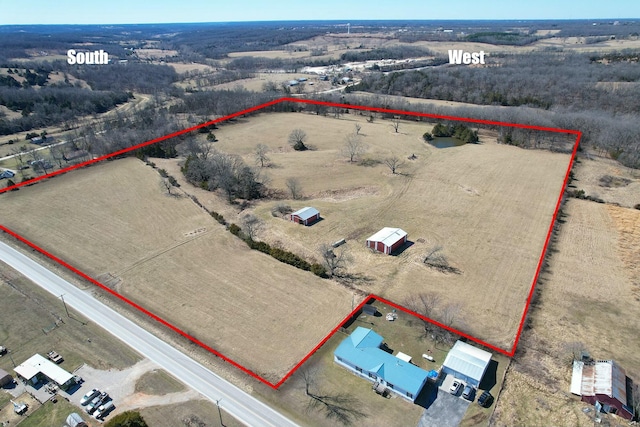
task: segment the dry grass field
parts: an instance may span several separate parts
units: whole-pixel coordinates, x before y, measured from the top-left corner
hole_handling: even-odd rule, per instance
[[[272,178],[271,186],[284,191],[287,177],[299,178],[305,200],[283,200],[258,203],[253,211],[267,224],[259,238],[272,242],[279,242],[295,252],[318,259],[318,245],[344,239],[354,260],[349,273],[363,278],[354,285],[366,292],[373,292],[401,303],[411,294],[432,291],[460,310],[454,325],[495,345],[510,348],[542,248],[570,156],[543,151],[529,151],[497,144],[494,139],[483,137],[483,144],[441,149],[425,144],[421,135],[432,127],[425,123],[402,122],[397,134],[389,121],[379,119],[369,124],[362,115],[349,114],[340,119],[301,114],[267,114],[222,127],[216,131],[217,149],[242,155],[247,163],[253,163],[253,149],[258,142],[269,146],[272,166],[266,169]],[[395,154],[406,163],[395,176],[385,165],[366,167],[349,163],[340,152],[346,136],[354,130],[355,122],[362,126],[363,142],[370,147],[365,157],[378,160]],[[384,226],[404,228],[413,244],[397,257],[373,253],[364,246],[366,238]],[[271,208],[282,201],[296,209],[309,205],[319,208],[324,220],[307,228],[270,215]],[[445,254],[461,274],[445,274],[431,270],[422,263],[423,258],[433,246],[442,246]],[[295,152],[286,143],[289,132],[298,127],[306,131],[311,151]],[[220,204],[211,206],[228,217],[234,213]],[[412,153],[417,159],[407,160]]]
[[[50,294],[19,274],[4,263],[0,263],[0,311],[2,318],[0,325],[0,343],[12,351],[12,359],[19,364],[37,352],[44,356],[48,351],[55,350],[65,358],[60,367],[72,372],[85,363],[100,369],[122,369],[133,365],[140,359],[139,355],[116,339],[106,331],[75,311],[70,310],[71,318],[67,317],[61,300]],[[10,357],[0,357],[0,368],[12,373],[13,364]],[[52,330],[59,316],[64,321]],[[42,329],[49,330],[46,335]]]
[[[186,197],[179,198],[166,195],[157,172],[136,159],[128,158],[69,173],[4,196],[3,205],[6,214],[0,216],[0,222],[85,272],[106,282],[122,293],[236,361],[272,381],[277,381],[327,334],[350,311],[352,294],[331,282],[281,263],[265,255],[250,250]]]
[[[625,207],[633,207],[640,202],[640,171],[638,170],[626,167],[614,160],[598,157],[592,157],[592,161],[583,157],[574,169],[578,180],[573,183],[576,188],[584,190],[587,195],[603,199],[606,203],[618,204]]]
[[[571,343],[580,342],[595,359],[615,359],[626,371],[627,375],[637,380],[640,376],[640,356],[637,351],[640,344],[637,319],[640,315],[638,272],[640,261],[640,211],[570,198],[564,209],[566,213],[554,252],[551,256],[549,272],[544,275],[540,290],[540,301],[531,313],[532,328],[524,335],[496,411],[495,425],[593,425],[593,421],[580,411],[586,406],[569,393],[571,374]]]

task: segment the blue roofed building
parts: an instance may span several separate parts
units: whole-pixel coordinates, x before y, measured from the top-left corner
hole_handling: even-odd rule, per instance
[[[408,400],[414,402],[427,381],[428,372],[381,349],[384,338],[369,328],[357,327],[355,331],[340,344],[334,352],[334,362],[348,369],[355,374],[389,390]]]

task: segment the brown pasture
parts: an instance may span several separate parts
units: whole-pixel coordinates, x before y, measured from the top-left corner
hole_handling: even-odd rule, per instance
[[[290,177],[298,178],[303,189],[304,200],[259,201],[253,210],[266,224],[258,238],[282,245],[311,259],[319,260],[318,246],[345,238],[353,260],[348,272],[360,278],[354,285],[363,291],[376,293],[400,303],[413,293],[435,292],[451,305],[460,307],[453,325],[493,344],[509,349],[517,328],[569,161],[569,156],[545,151],[530,151],[498,144],[488,136],[481,137],[483,144],[444,149],[433,148],[422,140],[422,134],[432,129],[430,124],[402,121],[397,134],[389,121],[378,119],[369,124],[362,115],[350,114],[339,119],[300,113],[296,114],[266,114],[222,127],[216,131],[216,149],[241,155],[247,163],[253,163],[254,146],[260,142],[270,147],[271,166],[263,169],[271,176],[271,186],[286,193],[285,180]],[[395,155],[405,162],[399,174],[393,175],[383,164],[367,167],[349,163],[341,153],[345,137],[354,130],[356,122],[361,125],[362,140],[369,148],[364,157],[375,160]],[[384,256],[365,249],[365,239],[384,226],[399,227],[407,231],[413,245],[397,256]],[[310,205],[319,209],[324,220],[310,227],[302,227],[271,215],[271,208],[282,201],[295,209]],[[460,270],[462,274],[445,274],[431,270],[422,263],[427,250],[440,245],[452,265]],[[287,145],[287,135],[295,127],[305,129],[312,151],[295,152]],[[228,216],[238,215],[237,210],[225,207],[224,202],[208,197],[211,207]],[[417,159],[407,160],[412,153]]]
[[[287,265],[254,251],[228,232],[188,198],[167,195],[157,172],[136,159],[128,158],[83,169],[2,196],[5,212],[0,219],[3,224],[108,285],[212,347],[271,381],[277,381],[322,339],[351,310],[352,294],[335,283]]]
[[[508,375],[495,414],[496,425],[593,425],[593,420],[582,412],[587,405],[569,393],[572,357],[571,348],[578,342],[595,359],[615,359],[626,371],[627,375],[637,381],[640,377],[640,358],[637,349],[640,344],[637,331],[638,327],[640,288],[638,265],[640,265],[640,211],[571,198],[566,204],[557,243],[549,259],[549,270],[542,277],[539,302],[531,313],[531,329],[523,335],[515,361]]]

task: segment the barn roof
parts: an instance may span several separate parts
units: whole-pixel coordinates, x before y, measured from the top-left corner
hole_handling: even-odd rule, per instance
[[[582,371],[582,377],[580,394],[584,396],[605,395],[614,398],[623,404],[627,404],[626,385],[626,375],[624,370],[616,363],[612,360],[600,360],[593,363],[584,364]]]
[[[338,357],[369,372],[374,372],[386,381],[416,396],[419,392],[428,374],[425,370],[404,361],[390,354],[379,348],[383,341],[383,337],[372,330],[359,326],[351,335],[343,340],[334,353]]]
[[[294,216],[294,215],[299,217],[303,220],[307,220],[319,214],[318,210],[312,207],[305,207],[301,209],[292,213],[291,215]]]
[[[470,378],[480,382],[491,359],[492,354],[461,341],[456,341],[455,345],[448,353],[443,365]]]
[[[27,380],[29,380],[34,377],[39,373],[45,374],[45,376],[59,385],[65,384],[73,379],[73,375],[45,358],[39,354],[35,354],[20,365],[14,368],[14,371],[19,375]]]
[[[366,240],[371,241],[383,242],[386,246],[391,246],[398,241],[404,238],[407,234],[405,231],[399,228],[385,227],[379,231],[371,236]]]

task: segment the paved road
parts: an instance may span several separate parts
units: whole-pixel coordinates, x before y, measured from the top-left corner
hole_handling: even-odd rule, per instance
[[[32,281],[54,295],[59,296],[63,294],[66,304],[72,307],[160,366],[165,370],[213,402],[219,401],[220,407],[239,420],[249,426],[275,426],[280,427],[297,426],[295,423],[217,375],[194,360],[135,324],[91,296],[6,244],[0,242],[0,259],[11,266]]]
[[[66,144],[70,141],[62,141],[57,143],[43,146],[38,148],[33,149],[29,151],[22,152],[20,155],[26,156],[31,153],[43,150],[48,149],[51,147],[59,146],[65,144]],[[0,158],[0,161],[2,161],[10,159],[18,156],[19,154],[13,154]]]

